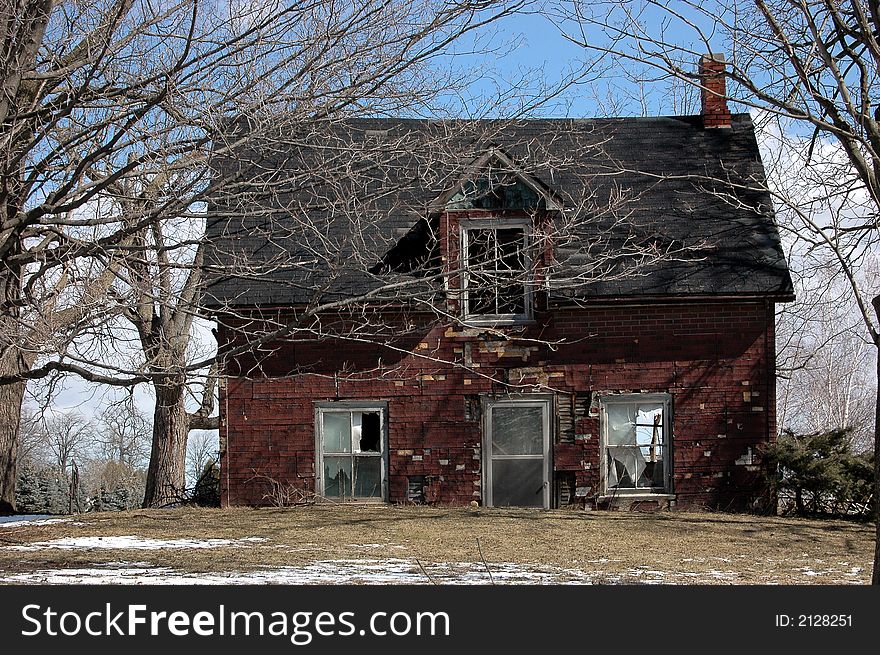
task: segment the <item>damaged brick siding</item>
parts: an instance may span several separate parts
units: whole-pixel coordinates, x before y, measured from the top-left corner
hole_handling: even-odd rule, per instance
[[[554,310],[517,334],[527,338],[569,342],[555,348],[487,338],[485,333],[438,328],[410,341],[408,350],[461,363],[468,370],[409,355],[389,360],[389,351],[379,346],[333,343],[326,340],[280,344],[260,363],[260,376],[240,374],[255,370],[253,361],[227,361],[227,381],[221,390],[222,425],[221,484],[223,505],[267,505],[270,479],[308,491],[315,490],[315,402],[338,399],[388,402],[389,501],[404,503],[413,498],[413,479],[421,483],[425,502],[462,505],[481,500],[482,437],[479,398],[508,393],[504,382],[519,386],[519,392],[556,393],[555,416],[551,423],[554,504],[591,502],[600,489],[600,439],[597,398],[601,394],[621,392],[662,392],[672,394],[672,469],[675,506],[749,510],[766,495],[759,448],[775,435],[774,310],[772,302],[720,302],[708,303],[597,306],[586,309]],[[370,374],[339,375],[340,370],[371,370]],[[309,372],[290,375],[295,365]],[[221,343],[232,334],[221,330]]]

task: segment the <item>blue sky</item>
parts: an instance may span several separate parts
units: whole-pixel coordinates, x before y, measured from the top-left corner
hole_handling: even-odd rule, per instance
[[[492,111],[490,115],[516,111],[521,97],[529,99],[556,87],[563,80],[586,70],[586,66],[598,56],[562,36],[558,25],[545,15],[533,13],[505,18],[495,26],[491,42],[499,50],[498,54],[471,55],[452,60],[454,65],[469,67],[477,78],[470,87],[471,97],[464,101],[454,103],[462,114],[479,117],[491,103],[480,98],[480,93],[490,98],[500,96],[510,98],[501,112]],[[631,62],[624,63],[605,57],[592,67],[584,77],[529,113],[549,117],[580,117],[678,114],[695,112],[695,93],[691,88],[684,102],[674,99],[670,92],[670,80],[647,68]],[[663,38],[701,53],[707,48],[700,44],[695,31],[676,26],[663,24]],[[476,44],[485,45],[488,33],[484,32],[473,39],[467,38],[456,46],[460,52],[466,52]],[[608,38],[595,28],[589,28],[584,34],[592,44],[606,43]],[[565,28],[580,37],[578,27],[570,23]],[[723,52],[724,46],[718,38],[719,43],[712,42],[713,48]],[[646,82],[640,85],[632,81],[634,77],[646,78]],[[693,55],[693,64],[696,69],[697,55]],[[652,27],[660,26],[658,20]]]

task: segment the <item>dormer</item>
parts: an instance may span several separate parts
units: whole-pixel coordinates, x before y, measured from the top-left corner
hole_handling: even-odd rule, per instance
[[[551,214],[562,209],[560,200],[541,182],[517,167],[511,159],[499,149],[492,149],[474,162],[456,186],[440,196],[432,205],[432,213],[439,215],[440,252],[444,268],[449,311],[469,325],[501,325],[527,322],[533,319],[536,291],[543,284],[543,274],[550,257],[548,221]]]

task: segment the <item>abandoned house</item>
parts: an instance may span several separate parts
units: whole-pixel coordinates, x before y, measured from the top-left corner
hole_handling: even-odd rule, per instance
[[[760,448],[775,437],[775,304],[794,298],[749,114],[731,114],[724,99],[723,61],[708,56],[701,61],[704,89],[701,115],[647,118],[432,121],[413,119],[344,119],[289,130],[273,126],[261,137],[231,139],[214,168],[226,181],[210,203],[207,298],[221,351],[221,493],[224,506],[303,502],[315,499],[549,508],[562,506],[751,509],[768,499]],[[241,121],[232,131],[236,138],[263,128]]]

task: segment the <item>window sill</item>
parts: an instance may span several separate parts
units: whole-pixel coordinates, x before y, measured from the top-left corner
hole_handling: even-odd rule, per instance
[[[627,499],[625,500],[676,500],[676,494],[661,492],[630,492],[623,491],[613,494],[605,494],[597,497],[598,501]]]
[[[537,324],[536,320],[532,318],[481,317],[475,316],[471,316],[461,319],[463,327],[488,327],[511,326],[527,326]]]

